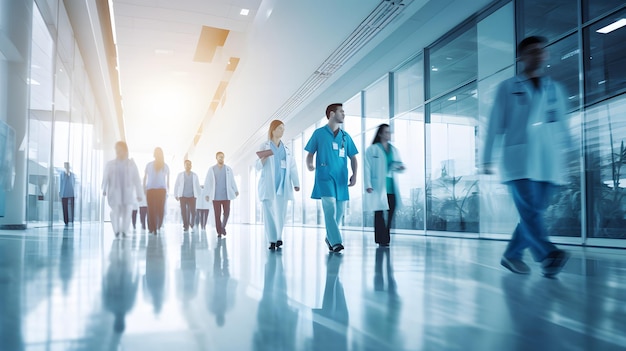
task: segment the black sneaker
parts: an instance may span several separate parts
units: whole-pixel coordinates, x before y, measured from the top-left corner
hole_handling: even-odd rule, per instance
[[[501,260],[501,265],[509,270],[514,273],[528,275],[526,274],[530,274],[531,270],[529,266],[527,265],[520,259],[507,258],[503,256]]]
[[[329,251],[333,252],[331,251],[333,251],[333,247],[330,243],[326,237],[325,242],[327,244]]]
[[[557,275],[563,268],[571,255],[567,252],[562,250],[556,250],[552,252],[542,261],[543,275],[547,277],[553,277]]]
[[[270,243],[270,244],[269,250],[273,250],[272,251],[276,250],[277,246],[276,243],[272,243],[274,242]]]
[[[283,241],[282,240],[278,240],[276,243],[276,248],[280,248],[283,244]]]
[[[332,247],[332,251],[335,253],[338,253],[345,249],[345,247],[341,244],[337,244]]]

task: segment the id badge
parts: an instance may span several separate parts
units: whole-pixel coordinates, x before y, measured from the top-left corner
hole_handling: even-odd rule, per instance
[[[341,158],[345,158],[346,156],[345,149],[343,148],[339,150],[339,157]]]
[[[286,169],[286,162],[285,160],[281,160],[281,167],[282,169]]]
[[[338,150],[339,148],[338,143],[334,142],[332,144],[333,150]]]

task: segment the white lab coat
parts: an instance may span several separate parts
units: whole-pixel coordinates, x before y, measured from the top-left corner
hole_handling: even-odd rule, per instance
[[[205,197],[206,195],[204,191],[204,187],[202,185],[201,192],[201,196],[197,198],[196,203],[196,209],[199,210],[209,210],[212,208],[211,203],[210,201],[207,201]]]
[[[503,182],[521,179],[530,179],[536,181],[543,181],[555,184],[566,184],[567,161],[564,151],[573,147],[569,132],[566,117],[566,99],[562,87],[548,77],[541,78],[541,90],[535,89],[531,80],[522,74],[504,81],[499,86],[490,118],[485,139],[483,161],[486,165],[492,163],[493,146],[497,136],[502,136],[503,142],[501,173]]]
[[[386,180],[388,173],[387,157],[382,147],[378,143],[367,147],[364,159],[364,182],[365,190],[370,188],[374,191],[371,193],[365,192],[364,197],[365,209],[369,211],[384,211],[389,210],[389,205],[387,195]],[[395,186],[394,190],[397,208],[401,206],[401,198],[396,177],[398,171],[392,171]],[[393,162],[402,162],[398,150],[393,145],[389,144],[393,155]]]
[[[258,187],[258,196],[260,201],[273,200],[276,198],[275,180],[276,175],[275,172],[275,156],[271,155],[266,161],[264,165],[259,158],[256,162],[256,169],[261,172]],[[282,193],[286,200],[294,200],[294,187],[300,187],[300,185],[297,167],[290,149],[285,144],[286,162],[286,167],[285,178],[283,184],[283,191]],[[270,145],[271,141],[267,141],[261,145],[259,150],[262,151],[271,149]]]
[[[224,165],[226,172],[226,176],[227,196],[228,200],[233,200],[237,198],[238,188],[234,176],[233,170],[228,166]],[[211,201],[215,199],[215,195],[216,191],[215,186],[215,176],[212,165],[208,170],[205,178],[204,187],[204,196],[208,196]]]
[[[113,207],[121,205],[135,206],[137,203],[137,198],[144,198],[143,188],[138,169],[133,159],[119,160],[115,159],[107,163],[105,167],[102,187],[102,191],[106,193],[109,205]],[[118,162],[122,164],[125,174],[123,185],[116,172],[116,166]]]
[[[185,171],[179,173],[176,180],[175,184],[174,193],[175,197],[178,198],[182,197],[184,188],[184,179]],[[199,179],[195,172],[191,172],[192,176],[193,189],[194,197],[197,198],[202,196],[202,190],[200,186]]]

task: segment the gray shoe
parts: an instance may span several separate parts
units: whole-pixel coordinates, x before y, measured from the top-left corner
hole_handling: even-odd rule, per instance
[[[529,266],[524,263],[523,260],[519,259],[513,259],[507,258],[503,256],[501,260],[501,265],[509,270],[514,273],[519,274],[523,274],[525,275],[530,274],[531,270]]]
[[[555,250],[548,255],[542,262],[543,274],[547,277],[553,277],[559,273],[563,268],[568,260],[570,256],[566,251],[560,250]]]

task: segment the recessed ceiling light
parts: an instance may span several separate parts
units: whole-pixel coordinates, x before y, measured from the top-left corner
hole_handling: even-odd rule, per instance
[[[453,96],[449,98],[448,101],[456,101],[457,100],[457,96]]]
[[[597,30],[596,29],[596,33],[607,34],[620,28],[626,26],[626,19],[622,18],[608,25]]]
[[[155,49],[155,55],[160,56],[165,56],[172,55],[174,54],[174,50],[166,49]]]
[[[243,8],[242,8],[240,12],[240,15],[244,16],[248,16],[250,11],[249,9]]]
[[[439,69],[437,67],[433,67],[430,69],[434,72],[438,72]]]

